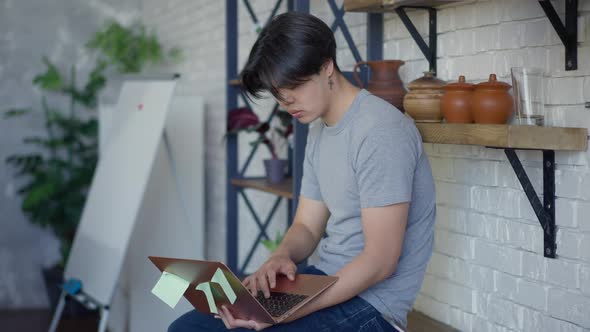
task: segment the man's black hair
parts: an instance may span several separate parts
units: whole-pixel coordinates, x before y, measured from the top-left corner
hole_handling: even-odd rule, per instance
[[[288,12],[275,17],[260,33],[250,52],[248,60],[240,76],[242,87],[249,95],[259,99],[262,91],[270,91],[277,99],[283,100],[277,91],[281,88],[294,88],[309,80],[311,76],[320,72],[323,65],[329,60],[333,61],[335,69],[339,71],[336,61],[336,44],[333,32],[323,21],[313,15],[297,12]]]

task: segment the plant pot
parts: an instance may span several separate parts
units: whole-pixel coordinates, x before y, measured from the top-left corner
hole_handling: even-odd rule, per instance
[[[264,164],[266,172],[267,181],[271,183],[279,183],[283,181],[285,176],[285,169],[287,165],[287,160],[279,159],[264,159]]]
[[[42,272],[50,305],[50,309],[52,313],[55,312],[61,293],[61,286],[64,280],[63,274],[64,272],[62,268],[57,265],[49,268],[44,268]],[[84,318],[94,316],[98,316],[98,310],[90,310],[68,296],[66,297],[66,301],[62,315],[63,318]]]

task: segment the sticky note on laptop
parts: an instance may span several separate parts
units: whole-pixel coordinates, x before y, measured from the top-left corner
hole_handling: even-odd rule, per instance
[[[174,308],[179,301],[182,296],[189,286],[190,282],[183,279],[176,275],[164,271],[158,281],[154,287],[151,292],[160,299],[172,308]]]
[[[235,302],[237,297],[234,291],[226,277],[223,272],[219,267],[211,279],[211,281],[216,283],[220,285],[223,291],[230,302],[232,305]]]
[[[218,312],[215,300],[213,294],[211,286],[209,282],[203,282],[196,287],[196,289],[204,292],[206,296],[206,297],[209,307],[211,313],[218,314]]]

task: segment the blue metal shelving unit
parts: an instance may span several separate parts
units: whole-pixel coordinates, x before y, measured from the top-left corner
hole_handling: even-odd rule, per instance
[[[238,135],[229,135],[227,139],[227,203],[227,234],[226,239],[227,265],[240,276],[244,275],[250,261],[260,241],[269,238],[265,231],[283,198],[288,200],[288,226],[292,222],[297,206],[301,182],[303,163],[307,134],[307,125],[303,125],[294,119],[294,146],[289,152],[291,179],[281,186],[267,186],[259,179],[246,179],[244,175],[259,146],[253,146],[246,161],[242,167],[238,164]],[[241,92],[238,81],[238,0],[226,0],[226,41],[227,87],[226,106],[228,112],[238,107],[238,102],[240,98],[250,107],[248,100]],[[238,204],[238,196],[241,196],[257,224],[259,231],[243,263],[238,262],[239,217]],[[383,17],[381,13],[374,14],[367,14],[367,60],[378,60],[382,58],[383,48]],[[363,60],[354,42],[344,19],[345,12],[342,6],[338,6],[335,0],[327,0],[336,20],[330,25],[333,31],[340,29],[357,63]],[[247,188],[262,190],[278,195],[266,219],[262,222],[246,193]],[[310,12],[309,0],[287,0],[287,7],[289,11]],[[261,28],[259,21],[251,7],[249,0],[243,0],[245,7],[248,11],[253,23],[257,30]],[[281,6],[283,0],[277,0],[266,23],[277,13]],[[364,69],[360,71],[363,80],[367,81],[368,73]],[[271,117],[279,106],[275,104]],[[351,73],[344,73],[346,77],[351,78]]]

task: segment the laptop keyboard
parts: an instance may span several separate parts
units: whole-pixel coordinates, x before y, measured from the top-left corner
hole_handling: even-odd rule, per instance
[[[263,292],[258,292],[256,298],[261,304],[273,317],[277,317],[282,315],[299,303],[309,296],[304,295],[292,294],[277,292],[271,292],[271,296],[269,298],[265,298]]]

